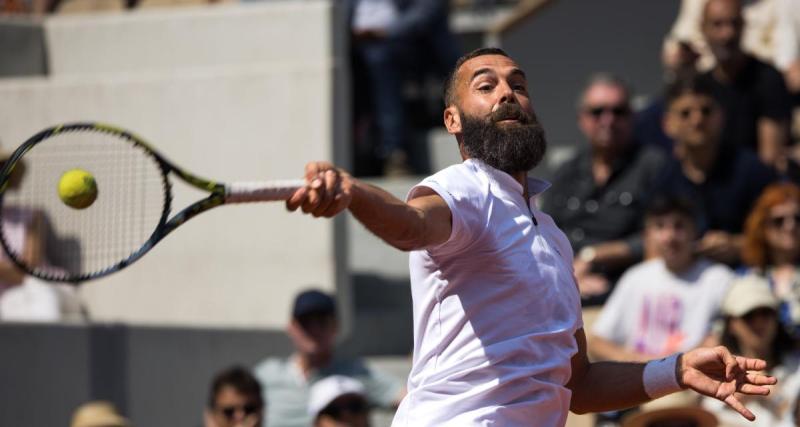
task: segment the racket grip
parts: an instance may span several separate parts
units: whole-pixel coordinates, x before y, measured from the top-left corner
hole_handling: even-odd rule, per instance
[[[304,180],[282,180],[278,181],[258,182],[242,182],[232,183],[226,186],[225,203],[244,203],[253,202],[280,201],[289,199],[294,192],[300,188],[306,185]]]

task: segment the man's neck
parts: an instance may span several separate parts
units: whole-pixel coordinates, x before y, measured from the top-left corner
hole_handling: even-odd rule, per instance
[[[721,83],[729,84],[735,81],[747,62],[747,55],[740,51],[727,61],[718,63],[712,71],[714,78]]]
[[[718,153],[717,144],[708,144],[698,147],[690,147],[684,144],[678,143],[675,147],[675,156],[680,162],[684,175],[691,181],[695,183],[702,183],[707,180],[716,162]]]
[[[685,273],[690,270],[696,261],[696,257],[691,257],[685,260],[677,260],[671,263],[664,260],[664,264],[667,270],[676,275],[680,275]]]
[[[614,164],[621,154],[623,150],[619,149],[600,149],[594,148],[592,151],[591,167],[593,179],[597,186],[604,186],[610,178],[613,171]]]
[[[523,191],[523,195],[526,200],[530,197],[529,193],[528,184],[528,176],[527,172],[516,172],[510,175],[518,182],[522,185]]]
[[[292,359],[305,378],[309,378],[313,373],[329,365],[332,359],[332,354],[318,355],[314,355],[299,353],[297,352],[292,355]]]

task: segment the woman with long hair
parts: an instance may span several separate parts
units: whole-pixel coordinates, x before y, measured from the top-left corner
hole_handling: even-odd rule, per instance
[[[800,188],[792,183],[785,182],[769,185],[757,200],[746,221],[743,240],[742,260],[749,269],[748,273],[762,277],[767,280],[772,291],[780,302],[778,312],[780,321],[794,337],[798,337],[800,322]]]

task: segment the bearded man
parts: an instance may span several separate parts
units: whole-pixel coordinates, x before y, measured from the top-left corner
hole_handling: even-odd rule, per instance
[[[407,393],[395,415],[394,426],[564,426],[569,409],[580,413],[630,407],[687,387],[723,400],[747,418],[753,418],[734,393],[765,394],[776,379],[748,371],[765,368],[765,361],[735,357],[723,347],[699,349],[646,363],[588,362],[578,291],[572,273],[572,252],[567,240],[549,216],[535,209],[534,200],[549,184],[526,176],[545,154],[545,138],[529,99],[526,75],[504,51],[487,47],[469,53],[458,61],[445,90],[444,125],[456,138],[464,162],[438,172],[413,188],[404,202],[381,189],[362,182],[324,161],[306,165],[306,184],[286,202],[289,209],[329,218],[346,209],[372,232],[394,247],[410,251],[410,271],[414,314],[414,353]]]

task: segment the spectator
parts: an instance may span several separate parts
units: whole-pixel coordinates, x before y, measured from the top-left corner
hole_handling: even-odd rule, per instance
[[[559,168],[554,175],[552,188],[544,194],[542,210],[551,215],[564,231],[577,254],[574,266],[584,305],[602,304],[614,282],[627,267],[641,258],[643,252],[640,235],[642,214],[653,185],[665,159],[663,152],[655,148],[638,144],[632,138],[632,122],[629,90],[620,79],[605,73],[591,77],[579,100],[578,125],[590,144]]]
[[[748,397],[746,403],[756,416],[756,422],[742,422],[736,418],[736,413],[707,399],[703,398],[703,406],[717,415],[724,426],[773,427],[785,421],[792,422],[792,402],[795,402],[800,386],[800,359],[791,339],[780,326],[777,311],[779,302],[772,293],[765,281],[754,276],[749,276],[735,281],[723,302],[724,325],[720,340],[722,345],[728,346],[733,353],[747,357],[757,357],[767,361],[767,372],[779,380],[768,396]]]
[[[715,416],[711,413],[699,407],[693,406],[684,406],[682,407],[673,407],[639,412],[623,419],[621,427],[717,427],[719,424]]]
[[[261,427],[263,423],[265,402],[262,397],[261,387],[257,380],[246,368],[235,366],[217,373],[212,382],[204,415],[205,427]]]
[[[266,423],[271,427],[309,426],[312,421],[307,411],[310,386],[323,378],[333,375],[343,375],[357,379],[364,384],[366,396],[370,404],[386,408],[395,408],[405,393],[404,389],[395,379],[369,369],[361,360],[335,357],[334,348],[338,327],[334,298],[318,290],[310,290],[300,293],[295,300],[287,332],[295,347],[294,353],[286,359],[270,358],[259,363],[254,371],[265,390],[266,400],[270,404]]]
[[[105,401],[91,401],[81,405],[74,411],[70,427],[131,427],[130,422],[121,415],[119,413],[116,408],[112,403]]]
[[[311,387],[308,408],[308,412],[312,418],[314,427],[369,427],[369,406],[366,398],[363,384],[356,379],[338,375],[334,375],[321,380],[316,383]]]
[[[442,80],[455,63],[460,54],[457,41],[448,29],[449,2],[445,0],[346,0],[351,23],[354,72],[362,71],[364,84],[355,85],[355,99],[368,105],[360,108],[372,113],[378,135],[378,142],[370,155],[382,162],[386,173],[405,172],[409,170],[408,123],[404,109],[403,86],[410,72],[431,72]],[[357,174],[366,168],[362,164],[356,164]],[[356,151],[364,151],[358,139]],[[365,138],[356,130],[356,137]]]
[[[659,193],[678,194],[690,200],[698,209],[698,230],[700,238],[696,247],[700,254],[721,262],[734,264],[738,261],[741,248],[741,233],[746,213],[765,186],[776,179],[775,173],[759,161],[754,154],[744,149],[723,143],[722,136],[723,111],[713,96],[713,88],[707,79],[695,76],[683,76],[667,88],[666,99],[667,110],[664,120],[664,131],[675,141],[674,158],[669,161],[657,185]]]
[[[761,277],[768,281],[773,292],[781,303],[779,310],[779,317],[782,323],[793,336],[798,337],[800,322],[800,273],[797,268],[800,263],[800,200],[800,187],[791,183],[779,183],[768,186],[757,200],[746,221],[742,257],[743,263],[750,268],[747,273]]]
[[[764,163],[780,170],[786,170],[786,148],[788,144],[791,103],[782,75],[773,67],[744,52],[741,47],[743,24],[741,3],[737,0],[709,0],[703,10],[701,29],[704,37],[716,61],[714,67],[702,76],[711,86],[714,94],[725,111],[726,117],[722,140],[727,144],[751,148]]]
[[[42,321],[48,322],[66,320],[72,321],[83,320],[84,314],[76,289],[72,286],[64,284],[51,284],[29,276],[16,266],[4,251],[0,251],[0,320],[33,322]],[[39,212],[21,208],[7,202],[3,207],[2,217],[5,243],[27,261],[27,265],[40,265],[46,263],[44,251],[45,231],[45,217]],[[25,164],[21,161],[15,167],[8,184],[8,192],[15,192],[25,175]],[[0,167],[7,159],[10,153],[0,151]]]
[[[602,310],[593,327],[592,352],[598,359],[644,361],[700,346],[710,333],[712,322],[717,315],[725,292],[734,275],[727,267],[697,256],[693,250],[696,234],[692,206],[678,198],[656,197],[646,211],[644,237],[647,248],[654,248],[656,252],[652,258],[632,267],[624,274]]]

